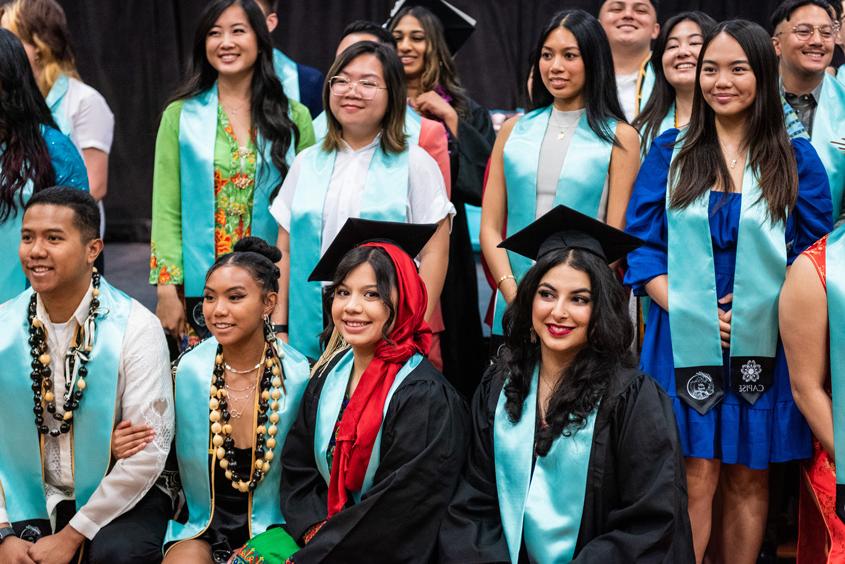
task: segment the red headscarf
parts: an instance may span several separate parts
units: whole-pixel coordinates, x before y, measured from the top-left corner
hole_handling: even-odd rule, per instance
[[[397,246],[389,243],[373,242],[361,246],[382,248],[388,255],[396,270],[397,295],[395,321],[388,340],[383,340],[377,345],[373,359],[362,375],[339,424],[328,492],[328,517],[332,516],[345,507],[349,491],[357,491],[361,489],[376,437],[381,426],[386,396],[402,366],[415,353],[426,355],[429,351],[431,343],[431,331],[424,319],[427,303],[427,291],[412,258]]]

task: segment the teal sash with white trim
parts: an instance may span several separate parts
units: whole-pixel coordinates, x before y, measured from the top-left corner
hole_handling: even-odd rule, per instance
[[[181,195],[181,215],[185,297],[201,297],[204,287],[205,276],[216,257],[214,227],[215,202],[214,185],[214,158],[217,128],[218,97],[216,84],[208,90],[185,101],[180,116],[179,139]],[[257,157],[252,213],[251,234],[272,243],[276,241],[279,227],[269,211],[270,197],[275,188],[281,184],[282,179],[279,171],[273,164],[270,154],[272,147],[259,135],[256,140]],[[286,156],[288,164],[292,162],[295,154],[293,138]]]
[[[213,492],[215,488],[231,488],[229,484],[213,484],[214,468],[218,461],[210,442],[209,402],[213,371],[218,342],[211,336],[182,357],[177,368],[175,387],[176,423],[176,449],[180,475],[188,509],[188,521],[183,524],[171,519],[168,525],[165,543],[193,538],[203,533],[210,525],[213,512]],[[310,376],[309,363],[305,357],[282,341],[276,341],[282,353],[284,391],[280,402],[277,442],[274,452],[280,454],[287,434],[296,416]],[[281,457],[276,455],[270,468],[251,496],[251,513],[248,520],[251,536],[266,531],[270,526],[283,524],[285,520],[280,508]]]
[[[577,430],[570,436],[561,436],[556,439],[546,456],[538,456],[532,470],[535,440],[536,411],[539,368],[539,363],[534,370],[520,420],[513,424],[505,410],[506,398],[503,388],[499,396],[494,419],[494,460],[500,516],[512,563],[518,563],[521,544],[524,539],[529,559],[540,564],[552,564],[568,562],[573,559],[579,534],[585,498],[589,465],[597,410],[593,411],[587,419],[585,427]]]
[[[833,222],[837,221],[842,210],[845,193],[845,154],[830,142],[835,141],[840,141],[845,135],[841,125],[845,122],[845,85],[825,73],[813,122],[811,143],[816,150],[824,166],[828,176],[833,207]]]
[[[519,119],[511,132],[504,149],[504,168],[507,196],[507,237],[534,222],[536,212],[537,178],[540,151],[553,107],[548,106],[530,112]],[[589,126],[585,112],[579,120],[561,169],[554,205],[562,204],[593,217],[599,217],[603,193],[608,174],[613,145],[601,139]],[[534,262],[508,250],[508,256],[513,274],[518,283]],[[503,335],[502,320],[507,305],[501,293],[497,291],[492,328],[494,334]],[[616,122],[609,123],[609,129],[615,132]]]
[[[670,198],[677,179],[670,178],[666,195],[668,246],[669,314],[677,393],[688,405],[703,414],[717,404],[724,396],[723,359],[719,328],[717,294],[714,258],[709,223],[709,191],[685,209],[670,208]],[[781,222],[773,224],[769,221],[767,204],[761,193],[756,175],[747,164],[744,170],[733,295],[730,348],[732,389],[751,404],[771,386],[778,335],[777,303],[786,270],[785,224]],[[682,143],[675,146],[676,157]]]
[[[323,328],[322,288],[321,282],[309,282],[308,277],[321,257],[323,224],[323,212],[337,152],[326,153],[318,144],[300,153],[301,166],[291,210],[289,298],[288,319],[290,344],[308,357],[317,358],[320,352],[319,336]],[[409,176],[408,150],[398,154],[385,153],[379,145],[375,150],[369,167],[361,200],[360,218],[382,221],[407,222]]]
[[[421,116],[412,108],[408,106],[405,113],[405,132],[408,137],[408,143],[414,145],[418,145],[421,128]],[[327,133],[327,119],[326,112],[322,111],[317,117],[313,119],[312,124],[314,131],[317,145],[321,144]]]
[[[5,369],[0,372],[0,385],[7,400],[3,412],[3,431],[0,435],[0,484],[5,495],[6,508],[11,522],[49,518],[44,491],[42,457],[40,442],[42,438],[35,427],[32,399],[28,309],[32,290],[28,289],[0,308],[0,326],[5,328],[0,334],[0,363]],[[78,409],[74,411],[72,436],[73,452],[74,497],[77,510],[85,505],[109,470],[111,459],[111,437],[116,415],[118,376],[123,339],[132,305],[130,298],[101,279],[98,315],[94,347],[87,364],[88,386]],[[64,385],[56,381],[55,386],[58,404],[62,399]],[[51,356],[64,352],[50,351]],[[43,441],[57,440],[48,436]]]
[[[64,74],[60,74],[47,95],[45,101],[51,112],[53,118],[61,132],[66,135],[70,135],[72,128],[72,124],[67,113],[67,108],[64,103],[69,87],[69,80],[68,76]]]
[[[298,70],[297,63],[288,57],[278,49],[273,49],[273,63],[275,71],[282,84],[285,95],[289,98],[297,101],[301,101]]]
[[[830,371],[831,381],[833,426],[834,430],[834,446],[836,458],[840,463],[836,464],[836,512],[840,520],[845,521],[845,462],[845,425],[845,321],[845,258],[845,226],[841,226],[830,234],[827,241],[825,262],[829,336]]]
[[[317,468],[327,485],[330,481],[331,469],[328,465],[327,455],[329,446],[352,373],[353,365],[353,354],[351,350],[346,352],[327,375],[319,397],[314,438],[314,454]],[[350,492],[355,503],[359,503],[362,497],[371,487],[380,462],[380,447],[382,438],[383,423],[376,437],[360,492]],[[415,353],[398,372],[384,402],[383,417],[386,416],[391,400],[395,392],[413,370],[419,366],[424,357]]]

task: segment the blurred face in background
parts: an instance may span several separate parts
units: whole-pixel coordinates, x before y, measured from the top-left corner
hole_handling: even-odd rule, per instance
[[[420,77],[425,67],[425,60],[428,44],[425,31],[421,23],[415,16],[407,14],[397,23],[392,32],[397,45],[397,53],[401,61],[407,78],[412,79]]]
[[[660,27],[657,21],[657,12],[649,0],[607,0],[601,6],[598,18],[606,33],[612,49],[627,48],[646,50],[650,47],[651,41],[657,37]]]

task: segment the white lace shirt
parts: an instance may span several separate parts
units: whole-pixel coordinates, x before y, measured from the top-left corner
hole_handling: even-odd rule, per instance
[[[155,438],[143,450],[128,458],[116,462],[86,503],[68,523],[88,539],[92,539],[102,527],[134,507],[153,485],[164,467],[174,432],[172,384],[168,349],[159,319],[138,302],[133,300],[123,340],[119,367],[114,426],[122,420],[130,420],[134,425],[145,424],[155,429]],[[45,436],[44,462],[45,490],[48,511],[52,514],[59,501],[74,499],[74,487],[70,433],[55,437]],[[55,390],[65,390],[64,355],[70,344],[76,326],[86,319],[92,295],[90,289],[69,321],[63,324],[51,323],[39,297],[37,304],[37,315],[46,326]],[[0,494],[0,523],[8,521],[4,500]],[[51,417],[45,417],[46,424],[52,429],[60,424]],[[96,393],[96,384],[92,378],[85,394]],[[113,337],[99,332],[94,336],[97,340]],[[62,402],[60,397],[56,402],[57,412],[62,413]],[[17,398],[16,401],[31,401],[31,398]],[[78,409],[85,410],[84,398]]]

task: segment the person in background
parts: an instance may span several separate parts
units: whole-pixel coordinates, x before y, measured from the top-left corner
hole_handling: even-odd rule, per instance
[[[288,562],[303,564],[322,562],[367,563],[432,562],[436,551],[438,530],[463,465],[470,430],[466,405],[458,392],[426,359],[432,334],[423,317],[430,306],[425,282],[418,273],[414,259],[438,227],[349,218],[310,275],[311,280],[330,282],[325,294],[324,307],[329,320],[322,339],[329,344],[313,369],[300,410],[282,450],[281,510],[286,519],[283,529],[274,529],[253,538],[234,563],[282,564],[291,553],[278,551],[289,536],[302,546]]]
[[[838,26],[832,6],[825,0],[784,0],[772,14],[771,21],[774,32],[772,41],[780,60],[779,65],[781,92],[808,135],[827,172],[833,206],[833,221],[837,221],[843,210],[843,199],[845,195],[845,154],[830,142],[844,137],[839,125],[845,121],[845,86],[825,71],[831,63]]]
[[[499,247],[504,234],[513,234],[561,203],[618,228],[624,228],[625,212],[640,161],[639,135],[626,122],[615,93],[613,63],[603,29],[594,17],[581,10],[565,10],[554,15],[539,37],[535,48],[532,92],[533,109],[525,115],[512,118],[503,125],[493,151],[482,210],[480,239],[484,256],[498,288],[492,330],[494,337],[503,335],[502,317],[506,307],[516,296],[518,282],[531,265],[531,261]]]
[[[157,313],[165,330],[182,349],[207,335],[201,304],[205,274],[216,258],[231,251],[239,239],[251,235],[275,241],[277,226],[268,210],[296,153],[314,143],[309,111],[300,103],[288,99],[273,69],[271,38],[260,9],[254,0],[215,0],[207,5],[197,24],[189,73],[162,115],[156,143],[153,183],[150,283],[157,286]]]
[[[607,35],[613,58],[619,102],[628,121],[632,122],[649,100],[654,83],[654,70],[651,60],[651,42],[659,35],[660,27],[658,20],[659,0],[604,0],[599,9],[598,18]]]
[[[673,128],[681,129],[689,123],[696,80],[698,58],[704,37],[716,24],[715,20],[703,12],[689,11],[677,14],[665,22],[656,41],[651,59],[651,64],[655,77],[655,84],[650,98],[632,124],[640,133],[643,139],[642,146],[642,155],[646,155],[654,139],[667,130]]]
[[[401,64],[392,48],[365,40],[350,46],[333,62],[324,91],[328,129],[323,141],[297,157],[270,211],[278,223],[278,246],[282,252],[280,294],[273,321],[288,330],[291,345],[313,359],[320,356],[319,336],[322,332],[321,285],[306,278],[329,246],[348,217],[357,217],[414,223],[437,223],[438,232],[420,253],[420,274],[427,286],[429,303],[425,316],[430,317],[436,309],[446,273],[450,224],[455,211],[446,194],[442,176],[434,160],[423,149],[406,138],[405,93]]]
[[[439,0],[406,0],[387,23],[397,45],[397,52],[402,63],[408,87],[408,100],[411,107],[423,116],[439,121],[445,125],[449,140],[449,152],[451,163],[451,200],[457,208],[450,239],[449,266],[441,302],[444,328],[440,342],[444,374],[467,398],[471,397],[484,369],[484,353],[480,312],[472,304],[479,304],[475,260],[470,239],[465,204],[480,206],[485,171],[496,135],[488,111],[468,96],[460,83],[453,57],[473,31],[453,28],[454,8]]]
[[[63,185],[88,191],[88,178],[84,164],[70,139],[59,131],[39,90],[27,59],[24,47],[18,37],[6,29],[0,29],[0,130],[0,303],[15,297],[26,288],[27,282],[15,250],[20,239],[22,207],[34,193],[54,185]]]
[[[832,228],[830,192],[824,167],[807,139],[788,138],[777,83],[777,60],[768,34],[758,25],[741,19],[719,23],[705,38],[701,53],[690,122],[685,130],[670,129],[656,139],[641,168],[627,212],[627,231],[647,242],[629,254],[625,281],[637,295],[651,297],[640,362],[642,370],[656,379],[673,400],[686,466],[690,516],[697,563],[703,560],[712,536],[715,542],[709,549],[716,561],[749,564],[757,561],[767,517],[769,464],[810,457],[812,451],[809,430],[793,400],[778,330],[776,303],[788,266],[796,256]]]
[[[276,73],[282,83],[285,94],[288,98],[300,102],[308,108],[312,118],[316,117],[323,111],[321,94],[324,77],[318,69],[295,62],[278,49],[273,49],[273,62]],[[256,0],[265,15],[267,26],[271,34],[279,24],[278,0]]]

